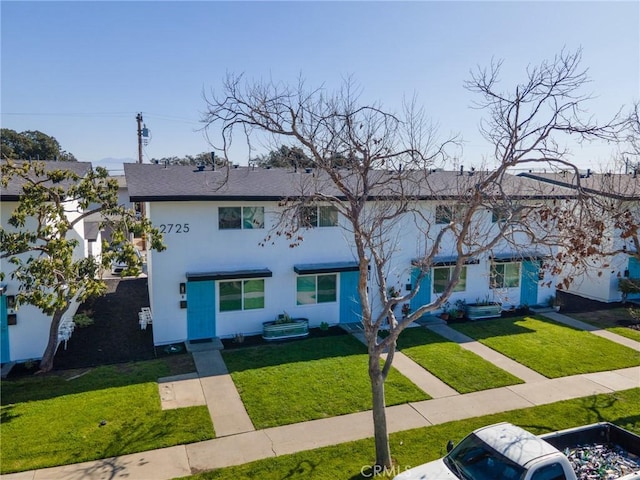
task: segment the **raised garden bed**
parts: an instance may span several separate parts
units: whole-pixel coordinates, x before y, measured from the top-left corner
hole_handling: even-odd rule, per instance
[[[278,320],[274,321],[263,322],[263,333],[262,337],[266,340],[276,340],[292,338],[305,337],[309,335],[308,323],[308,319],[304,318],[295,318],[291,319],[287,319],[284,323]]]
[[[471,320],[475,320],[500,317],[501,315],[501,305],[497,303],[486,304],[481,305],[477,304],[466,304],[466,316]]]

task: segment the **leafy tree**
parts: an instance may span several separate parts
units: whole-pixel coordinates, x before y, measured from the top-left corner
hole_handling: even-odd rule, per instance
[[[313,161],[307,157],[302,149],[298,147],[290,147],[282,144],[277,150],[271,150],[268,154],[260,156],[254,159],[253,162],[262,167],[285,168],[304,168],[313,167]]]
[[[202,152],[194,156],[192,155],[187,155],[184,157],[171,156],[173,157],[163,157],[158,159],[154,158],[150,159],[152,163],[183,165],[212,165],[214,161],[216,167],[221,167],[227,164],[224,159],[216,157],[212,160],[211,152]]]
[[[144,218],[139,218],[135,212],[118,205],[118,186],[104,168],[88,169],[84,175],[55,162],[15,162],[8,160],[1,163],[2,188],[21,186],[17,206],[9,218],[7,228],[0,228],[0,258],[12,263],[11,277],[19,282],[20,286],[16,298],[17,304],[31,304],[52,317],[47,345],[41,360],[40,372],[51,371],[58,342],[58,330],[63,316],[74,301],[81,301],[92,295],[104,294],[106,287],[100,275],[103,268],[109,268],[114,259],[128,264],[123,274],[139,274],[142,265],[129,240],[129,233],[151,235],[150,249],[163,250],[162,235]],[[73,227],[88,217],[96,215],[100,218],[101,226],[111,225],[113,232],[110,243],[104,245],[101,263],[95,258],[78,256],[74,251],[79,243]]]
[[[39,131],[25,131],[19,133],[10,129],[2,128],[0,134],[0,148],[2,159],[45,160],[77,161],[74,155],[63,150],[56,139]]]
[[[247,81],[241,76],[228,75],[219,94],[207,98],[206,128],[220,133],[222,150],[232,143],[233,133],[243,132],[251,142],[251,135],[272,136],[275,144],[285,141],[299,148],[312,162],[316,175],[310,175],[299,195],[281,202],[283,209],[277,232],[297,244],[305,227],[304,212],[308,203],[329,202],[337,208],[346,223],[344,227],[359,264],[358,291],[369,358],[368,366],[372,396],[376,465],[391,467],[391,454],[388,439],[383,385],[393,362],[397,338],[404,328],[427,313],[442,308],[459,281],[465,263],[500,246],[545,245],[550,249],[572,245],[571,240],[554,232],[580,239],[580,247],[588,251],[602,234],[602,225],[585,212],[577,218],[579,194],[573,204],[563,204],[548,185],[520,180],[517,185],[527,185],[527,189],[517,192],[508,170],[532,164],[557,165],[573,168],[558,135],[576,135],[582,139],[598,138],[616,139],[618,124],[616,118],[602,126],[582,120],[581,113],[587,98],[579,93],[588,78],[579,68],[580,53],[563,53],[551,61],[528,69],[526,81],[509,92],[498,90],[500,63],[475,73],[465,87],[479,95],[479,106],[487,112],[488,119],[481,131],[495,149],[496,169],[449,176],[446,184],[433,182],[430,169],[448,159],[447,150],[457,139],[438,140],[436,132],[415,100],[405,105],[402,114],[390,113],[377,104],[362,104],[349,79],[337,93],[307,88],[303,81],[292,87],[280,83]],[[391,259],[398,253],[397,232],[401,231],[401,222],[409,222],[422,233],[414,265],[420,273],[409,291],[393,283]],[[457,259],[444,291],[428,304],[421,305],[404,318],[396,317],[396,306],[418,298],[421,280],[430,272],[437,255],[448,249]],[[423,198],[444,202],[459,198],[445,221],[435,221],[424,212]],[[489,209],[501,211],[501,221],[489,226],[478,220]],[[389,324],[388,335],[381,340],[378,335],[380,327]],[[336,164],[335,158],[345,159],[348,169]],[[571,228],[557,228],[571,223]]]

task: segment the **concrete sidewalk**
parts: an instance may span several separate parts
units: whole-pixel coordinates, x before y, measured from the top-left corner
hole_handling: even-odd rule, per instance
[[[373,433],[371,411],[236,434],[207,441],[89,462],[1,476],[7,480],[99,480],[106,479],[167,480],[201,471],[242,464],[252,461],[371,437]],[[614,371],[552,379],[461,395],[440,398],[386,408],[390,433],[484,415],[524,408],[603,393],[607,393],[639,387],[640,366]]]
[[[190,475],[196,472],[242,464],[252,461],[372,437],[373,427],[370,411],[255,431],[218,351],[193,352],[202,393],[211,414],[217,438],[201,442],[78,464],[6,475],[1,479],[12,480],[138,479],[161,480]],[[457,420],[605,393],[611,393],[640,386],[640,367],[548,379],[464,336],[449,327],[430,325],[431,329],[471,350],[524,380],[523,384],[460,395],[400,352],[395,353],[394,366],[433,398],[429,400],[389,407],[387,411],[388,428],[390,433]],[[640,351],[640,344],[615,334],[603,335],[610,339]],[[573,319],[553,312],[552,319],[579,328]],[[169,378],[166,382],[193,382],[194,376],[182,379]]]

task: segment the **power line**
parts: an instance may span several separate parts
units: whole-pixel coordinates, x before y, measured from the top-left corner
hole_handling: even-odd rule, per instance
[[[2,112],[2,115],[13,116],[48,116],[71,117],[101,117],[105,116],[120,117],[128,117],[136,112]],[[145,112],[141,112],[148,116],[178,122],[192,124],[200,124],[200,121],[189,118],[163,114]]]

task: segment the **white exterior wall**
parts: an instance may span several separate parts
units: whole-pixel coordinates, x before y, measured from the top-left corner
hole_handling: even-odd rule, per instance
[[[33,306],[24,304],[14,309],[7,309],[8,314],[16,313],[17,319],[16,325],[9,325],[8,329],[10,360],[19,362],[34,359],[40,359],[46,347],[51,323],[51,317],[45,314],[39,309]],[[4,279],[1,283],[7,286],[5,296],[17,295],[19,288],[19,283],[11,278],[11,273],[16,269],[7,259],[1,259],[0,268],[4,275]],[[74,259],[82,258],[86,249],[85,243],[83,239],[84,227],[83,222],[79,222],[74,231],[68,233],[68,237],[76,239],[80,242],[74,251]],[[19,203],[3,201],[0,206],[2,225],[7,231],[16,231],[13,227],[8,224],[8,219]],[[67,313],[66,317],[74,315],[78,305],[74,303]],[[34,220],[27,220],[26,228],[31,228]],[[74,210],[73,205],[69,204],[69,210]],[[78,212],[69,218],[77,218]],[[22,258],[27,259],[29,255],[23,254]]]
[[[618,302],[622,300],[622,294],[618,289],[619,279],[624,277],[625,273],[629,266],[629,256],[623,253],[597,258],[590,262],[589,268],[575,273],[568,267],[565,274],[571,281],[566,291],[572,294],[603,302]],[[603,244],[603,248],[612,250],[620,250],[624,248],[632,252],[635,248],[630,239],[622,239],[619,231],[610,226],[604,236],[608,241]],[[636,212],[640,212],[640,206],[635,202],[628,204],[629,209]]]
[[[274,319],[285,311],[292,317],[308,318],[311,326],[318,326],[322,321],[331,324],[339,322],[339,302],[310,305],[296,305],[296,275],[293,269],[294,265],[357,261],[356,256],[351,246],[350,232],[340,227],[318,227],[303,232],[304,239],[299,246],[290,249],[288,240],[273,235],[273,239],[260,246],[279,216],[277,202],[223,202],[193,201],[189,202],[159,202],[147,203],[147,212],[155,227],[165,225],[164,239],[167,249],[162,252],[150,251],[148,257],[149,291],[153,317],[154,342],[159,345],[187,340],[187,309],[180,308],[180,301],[189,299],[179,293],[179,284],[187,281],[185,274],[268,268],[273,276],[265,279],[265,309],[221,313],[216,300],[216,337],[229,337],[237,333],[254,334],[262,332],[262,323]],[[423,254],[424,235],[418,234],[413,219],[405,218],[389,236],[395,241],[395,251],[387,273],[388,284],[405,292],[405,285],[411,283],[411,261]],[[462,298],[471,303],[488,295],[505,304],[520,305],[520,287],[498,292],[489,289],[489,273],[490,263],[487,255],[476,265],[467,265],[467,290],[454,293],[449,302]],[[265,229],[218,230],[218,206],[265,206]],[[372,270],[370,291],[375,313],[377,305],[376,279]],[[553,287],[539,288],[538,303],[555,293]],[[485,212],[487,224],[491,229],[491,212]],[[219,299],[218,282],[216,282],[216,299]],[[168,231],[168,224],[173,224],[172,231]],[[180,225],[179,234],[175,225]],[[505,246],[505,251],[513,250]],[[434,204],[427,207],[433,210]],[[338,300],[340,294],[338,281]]]
[[[342,229],[335,227],[316,228],[307,232],[301,245],[291,249],[283,238],[275,238],[275,245],[258,246],[268,234],[268,226],[273,224],[273,210],[277,204],[265,204],[265,229],[247,230],[218,230],[218,206],[210,202],[164,202],[150,204],[148,211],[154,226],[174,224],[188,225],[188,233],[164,233],[164,239],[167,249],[162,252],[150,251],[148,264],[150,297],[154,319],[154,340],[158,345],[187,339],[186,309],[180,309],[179,302],[184,297],[179,294],[179,284],[186,281],[186,273],[196,273],[248,269],[268,268],[274,276],[265,279],[265,309],[216,313],[216,335],[222,337],[241,332],[248,333],[262,332],[262,322],[273,320],[285,311],[293,317],[304,317],[309,319],[311,325],[316,326],[322,322],[335,323],[338,319],[338,303],[296,306],[296,276],[293,270],[295,264],[354,260],[342,237]],[[257,205],[249,202],[226,202],[223,206],[248,206]]]

